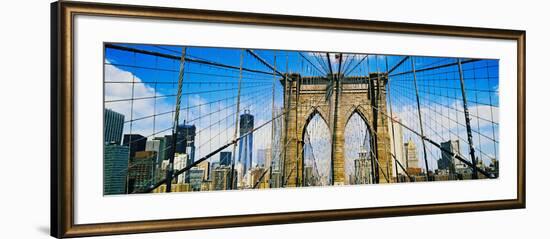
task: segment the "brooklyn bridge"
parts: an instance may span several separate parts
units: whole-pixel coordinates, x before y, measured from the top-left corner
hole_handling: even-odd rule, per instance
[[[152,193],[345,185],[398,183],[498,178],[499,124],[498,59],[486,59],[323,52],[120,44],[105,44],[104,79],[104,194]]]

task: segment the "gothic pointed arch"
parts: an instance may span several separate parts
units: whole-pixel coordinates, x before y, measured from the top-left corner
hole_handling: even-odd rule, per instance
[[[331,164],[331,134],[328,123],[318,109],[313,109],[310,113],[303,126],[302,134],[301,161],[304,166],[302,169],[302,186],[316,186],[329,185],[332,179]]]

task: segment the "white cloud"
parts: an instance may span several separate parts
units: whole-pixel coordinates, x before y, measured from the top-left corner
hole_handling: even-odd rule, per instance
[[[148,84],[143,83],[143,80],[129,72],[112,65],[106,63],[105,68],[105,108],[111,109],[124,115],[126,121],[154,115],[175,110],[174,97],[164,97],[165,95],[157,91]],[[216,122],[234,113],[232,107],[209,116],[205,116],[208,112],[208,100],[197,94],[183,96],[180,117],[180,124],[184,124],[184,120],[193,120],[187,124],[194,124],[197,129],[197,134],[195,138],[196,154],[195,159],[205,155],[231,140],[233,136],[234,128],[227,128],[224,121],[217,125]],[[168,135],[172,133],[171,129],[174,117],[173,112],[159,116],[135,121],[131,124],[131,129],[132,133],[153,137]],[[109,101],[135,98],[156,97],[156,101],[154,98],[129,101],[109,102]],[[130,123],[124,124],[124,134],[130,133]],[[226,108],[225,102],[219,102],[214,106],[221,109]],[[227,118],[234,126],[234,115]],[[124,82],[122,83],[112,83],[114,82]],[[154,135],[154,131],[159,133]],[[217,160],[217,156],[212,158]],[[166,129],[166,131],[159,132]]]
[[[449,140],[460,140],[461,152],[463,155],[467,155],[467,148],[468,144],[467,139],[467,133],[465,125],[465,117],[463,112],[457,112],[456,110],[435,105],[421,107],[422,117],[425,135],[431,139],[438,143]],[[479,156],[480,147],[483,152],[481,158],[488,164],[489,157],[498,156],[498,151],[494,153],[494,142],[488,138],[493,138],[493,128],[495,135],[495,140],[499,142],[499,128],[498,124],[499,120],[499,108],[494,106],[482,105],[468,105],[473,133],[473,143],[478,156]],[[399,108],[394,108],[394,115],[399,117],[402,123],[417,132],[420,132],[417,108],[415,105],[407,105]],[[405,141],[411,138],[417,146],[417,152],[420,157],[422,152],[420,138],[407,129],[403,128]],[[436,161],[440,156],[438,150],[434,150],[432,155],[428,154],[430,167],[433,168],[437,166]],[[448,106],[462,111],[463,107],[461,101],[455,101]],[[480,135],[477,131],[481,132],[484,136]],[[490,123],[491,120],[497,124]],[[429,148],[433,146],[428,143]],[[480,117],[487,120],[479,119]],[[423,164],[421,159],[421,166]]]
[[[111,109],[124,115],[127,122],[132,119],[136,119],[156,114],[173,110],[173,106],[166,101],[171,98],[163,98],[163,94],[159,93],[152,87],[146,84],[139,78],[129,72],[109,64],[105,64],[105,74],[104,78],[105,82],[105,108]],[[130,124],[132,132],[146,136],[153,134],[153,121],[155,121],[155,132],[168,127],[172,121],[171,114],[166,114],[158,117],[135,121],[124,125],[124,133],[130,133]],[[156,98],[128,101],[109,102],[109,101],[148,97],[156,97]]]
[[[465,123],[464,113],[455,111],[458,110],[463,111],[463,106],[461,101],[456,101],[447,107],[438,105],[421,106],[421,110],[424,123],[430,123],[432,127],[437,126],[446,130],[453,130],[464,127]],[[469,105],[468,107],[470,115],[470,119],[471,125],[477,127],[479,125],[480,128],[493,125],[490,121],[498,123],[499,121],[499,108],[494,106],[482,105]],[[414,105],[406,105],[394,110],[394,114],[401,118],[404,124],[415,128],[418,124],[418,118],[417,107]]]

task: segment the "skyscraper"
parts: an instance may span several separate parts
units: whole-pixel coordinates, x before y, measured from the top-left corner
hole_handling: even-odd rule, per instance
[[[135,191],[139,191],[147,188],[154,183],[153,181],[155,169],[156,152],[152,151],[139,151],[135,153],[135,157],[130,161],[130,167],[128,167],[128,184],[127,186],[129,194]]]
[[[184,147],[186,147],[185,149],[185,153],[189,154],[190,158],[190,160],[194,160],[195,148],[195,143],[196,129],[195,125],[187,125],[183,124],[178,126],[178,134],[176,146],[176,153],[183,153],[184,151]]]
[[[196,129],[195,125],[187,125],[183,124],[178,126],[178,132],[176,146],[176,153],[181,153],[185,152],[188,155],[186,165],[190,165],[194,163],[195,157],[195,143]],[[190,183],[189,178],[190,174],[186,174],[185,179],[185,183]]]
[[[452,155],[448,153],[446,153],[443,149],[450,151],[451,153],[454,152],[453,148],[453,143],[452,141],[448,141],[446,142],[442,142],[441,145],[442,150],[441,151],[441,157],[438,161],[438,169],[442,170],[447,169],[450,173],[454,173],[455,172],[454,167],[454,160]],[[458,145],[454,145],[457,147],[458,149]],[[456,143],[458,144],[458,140]]]
[[[128,146],[129,146],[130,150],[130,157],[134,157],[136,152],[140,151],[144,151],[146,147],[146,144],[147,138],[139,134],[125,134],[123,138],[123,145]]]
[[[126,191],[126,180],[128,164],[129,156],[129,148],[126,146],[113,144],[109,145],[105,145],[104,149],[103,178],[104,182],[103,187],[103,191],[105,195],[118,194],[124,194]]]
[[[145,150],[148,151],[155,151],[156,153],[156,162],[159,167],[164,159],[165,161],[166,152],[165,148],[166,148],[165,142],[165,138],[163,137],[157,137],[152,140],[146,141],[146,145]]]
[[[215,169],[221,167],[219,166],[223,166],[219,163],[221,162],[214,162],[210,163],[210,164],[208,180],[213,182],[214,172]]]
[[[406,168],[419,168],[419,163],[417,155],[417,149],[415,143],[411,140],[413,139],[408,139],[410,140],[406,143],[404,145],[406,149],[405,153],[406,161]]]
[[[180,153],[176,153],[174,157],[174,170],[177,171],[182,169],[186,167],[187,165],[188,159],[188,155],[186,154]],[[181,174],[175,179],[177,183],[183,183],[185,182],[185,178],[189,178],[185,175],[188,175],[188,171]],[[168,160],[163,161],[165,162],[166,166],[168,166]]]
[[[240,136],[247,135],[240,139],[239,146],[239,158],[238,162],[242,165],[243,175],[249,170],[252,164],[253,138],[253,134],[251,133],[254,127],[254,116],[250,114],[250,110],[245,110],[245,113],[240,116],[239,128]]]
[[[203,176],[203,181],[205,181],[209,180],[210,175],[210,162],[205,160],[199,163],[198,163],[196,167],[203,170],[204,178]]]
[[[124,119],[124,115],[109,109],[104,109],[104,142],[107,144],[113,144],[120,145],[123,131]]]
[[[231,166],[227,166],[223,165],[214,169],[212,174],[213,188],[215,190],[226,190],[230,189],[231,173]],[[234,184],[234,188],[236,188],[235,186]]]
[[[451,174],[460,173],[464,173],[468,167],[463,163],[454,157],[453,158],[453,154],[460,155],[460,145],[459,140],[449,140],[441,143],[441,158],[438,162],[438,169],[448,169]]]
[[[232,157],[232,153],[231,152],[221,151],[219,157],[220,155],[219,161],[221,165],[230,166],[231,164]]]
[[[354,161],[354,167],[355,171],[354,180],[353,184],[367,184],[372,182],[372,169],[371,162],[368,158],[368,153],[365,147],[361,147],[360,151],[359,152],[359,157],[355,160]]]
[[[392,152],[399,163],[406,169],[406,164],[405,151],[403,139],[403,128],[401,124],[398,123],[402,121],[397,116],[393,116],[393,120],[389,121],[393,124],[393,133],[390,127],[390,138],[391,142],[390,147]],[[398,174],[404,174],[403,169],[396,163],[392,163],[392,172],[396,172],[396,166]]]
[[[194,167],[190,169],[189,169],[188,173],[189,177],[189,183],[191,187],[192,191],[200,191],[202,182],[203,182],[205,173],[204,169],[198,168],[199,167]]]

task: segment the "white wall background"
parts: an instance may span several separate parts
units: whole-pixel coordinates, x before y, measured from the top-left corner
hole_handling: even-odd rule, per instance
[[[547,75],[550,34],[546,22],[550,22],[550,18],[543,1],[473,1],[469,0],[453,1],[404,1],[390,0],[366,2],[345,0],[331,1],[251,0],[215,1],[193,0],[162,0],[154,1],[138,0],[118,2],[226,10],[378,20],[501,28],[522,29],[527,30],[527,148],[527,209],[375,219],[301,224],[266,226],[118,236],[105,238],[293,238],[298,236],[310,238],[346,238],[385,237],[430,238],[434,237],[463,238],[471,234],[475,237],[500,238],[521,237],[526,234],[544,238],[550,200],[547,183],[549,178],[550,161],[546,150],[549,131],[547,126],[543,126],[548,120],[547,99],[550,80]],[[1,157],[0,176],[3,187],[0,199],[1,238],[48,238],[49,230],[49,13],[49,1],[36,0],[32,1],[10,1],[3,4],[0,23],[2,35],[0,39],[1,91],[0,143]]]

